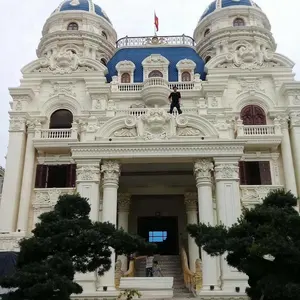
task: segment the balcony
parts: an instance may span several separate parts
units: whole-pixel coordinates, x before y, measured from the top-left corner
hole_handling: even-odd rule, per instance
[[[242,185],[241,187],[240,185],[241,197],[241,201],[243,206],[247,208],[252,208],[257,204],[263,203],[262,202],[262,200],[267,196],[269,192],[283,188],[283,186],[267,185]]]
[[[141,95],[146,105],[152,107],[157,106],[155,105],[162,106],[168,104],[168,97],[170,93],[170,89],[168,83],[169,82],[164,79],[159,77],[152,77],[154,78],[149,78],[144,81],[143,87],[141,91]]]
[[[247,145],[245,146],[249,148],[258,146],[270,148],[277,147],[280,145],[282,138],[282,134],[281,125],[275,120],[273,125],[243,125],[242,120],[238,120],[236,128],[236,139],[240,139],[247,140]]]
[[[65,148],[69,148],[69,143],[76,142],[79,140],[78,129],[77,127],[74,127],[70,129],[36,129],[35,134],[34,140],[33,140],[35,148],[38,150],[45,150],[50,148],[52,149],[61,148],[59,149]]]

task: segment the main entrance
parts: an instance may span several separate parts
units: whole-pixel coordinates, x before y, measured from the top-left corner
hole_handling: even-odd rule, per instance
[[[178,255],[179,251],[178,238],[178,217],[138,217],[138,235],[144,238],[151,243],[155,243],[157,246],[157,254],[166,255]]]

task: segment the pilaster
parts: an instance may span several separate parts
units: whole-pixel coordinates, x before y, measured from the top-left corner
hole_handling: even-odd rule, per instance
[[[198,224],[197,209],[197,193],[185,193],[184,198],[184,202],[186,207],[187,219],[187,223],[190,224]],[[196,260],[199,259],[199,252],[200,250],[196,243],[194,239],[189,234],[188,239],[188,246],[189,262],[189,266],[191,271],[194,272],[196,271]]]
[[[126,232],[128,232],[128,228],[129,216],[131,200],[131,195],[127,193],[119,193],[118,196],[118,229],[122,229]],[[122,265],[121,268],[123,272],[126,272],[128,268],[128,260],[126,255],[121,255],[117,257],[121,261]]]
[[[4,232],[8,233],[16,231],[16,225],[18,210],[19,201],[22,179],[23,170],[24,162],[24,155],[26,126],[26,122],[25,118],[12,116],[10,120],[9,133],[8,152],[7,150],[6,168],[3,187],[1,203],[0,216],[0,232],[4,233]]]
[[[216,195],[218,215],[218,221],[224,225],[229,227],[236,223],[241,214],[241,205],[239,183],[239,170],[238,159],[227,158],[215,158],[215,171],[216,191]],[[228,265],[224,254],[221,258],[221,272],[222,290],[230,292],[234,291],[236,287],[239,287],[241,291],[244,291],[247,286],[247,277],[243,274],[239,273],[237,270],[232,268]]]

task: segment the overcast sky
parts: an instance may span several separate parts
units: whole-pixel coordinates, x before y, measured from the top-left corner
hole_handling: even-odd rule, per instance
[[[0,165],[5,166],[5,156],[7,151],[8,137],[8,114],[10,98],[7,88],[18,86],[21,77],[20,70],[23,66],[36,58],[35,50],[41,37],[41,30],[46,20],[56,7],[60,4],[61,0],[0,0],[1,13],[0,24],[0,98],[1,102],[0,119],[0,137],[1,141],[0,148]],[[184,34],[192,36],[198,20],[211,1],[212,0],[93,0],[104,9],[110,18],[118,34],[118,37],[152,35],[154,27],[153,22],[153,13],[155,9],[160,23],[159,35],[179,35]],[[300,35],[299,22],[300,0],[256,0],[258,4],[268,16],[272,25],[272,31],[278,46],[277,51],[287,56],[296,63],[294,70],[297,79],[300,80]]]

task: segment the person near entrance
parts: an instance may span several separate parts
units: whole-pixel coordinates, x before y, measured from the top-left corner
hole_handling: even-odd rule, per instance
[[[153,277],[153,266],[154,258],[153,254],[149,254],[146,256],[140,256],[135,258],[135,260],[144,259],[146,259],[146,277]]]
[[[153,263],[153,267],[152,274],[153,272],[153,277],[163,277],[163,275],[161,269],[157,260],[156,259]]]
[[[170,102],[170,109],[169,113],[172,114],[175,107],[177,108],[178,114],[182,114],[182,111],[180,107],[181,96],[180,92],[177,91],[177,87],[175,86],[173,86],[173,92],[171,92],[168,98]]]

